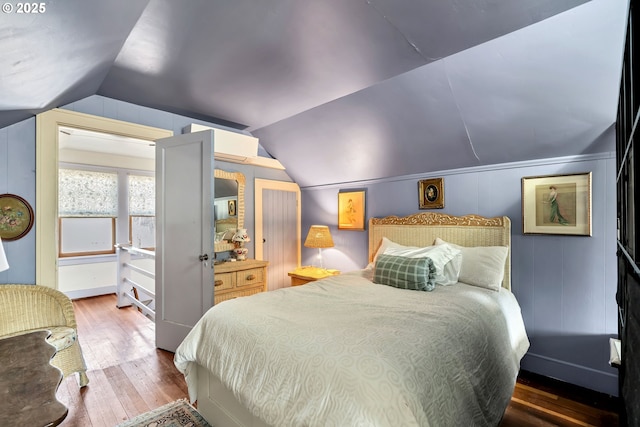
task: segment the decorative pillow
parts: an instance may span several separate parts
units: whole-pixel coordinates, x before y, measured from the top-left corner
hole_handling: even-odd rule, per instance
[[[435,242],[437,246],[446,244],[458,249],[462,252],[462,263],[458,280],[463,283],[498,291],[500,290],[504,276],[505,263],[508,253],[508,247],[504,246],[489,246],[467,247],[461,246],[446,242],[438,237]]]
[[[450,245],[445,245],[422,247],[418,247],[404,246],[390,242],[393,244],[387,246],[384,250],[384,254],[414,258],[428,257],[432,259],[436,270],[436,274],[435,283],[441,285],[450,285],[458,282],[458,277],[462,260],[462,252]]]
[[[383,254],[377,256],[375,263],[374,283],[386,285],[404,289],[427,291],[432,291],[435,287],[435,267],[431,258],[410,258]]]

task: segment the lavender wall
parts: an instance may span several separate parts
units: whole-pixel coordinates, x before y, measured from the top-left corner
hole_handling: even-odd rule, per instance
[[[35,210],[35,118],[31,118],[0,130],[0,194],[9,193],[23,197]],[[0,272],[0,283],[35,283],[35,229],[36,223],[29,233],[17,241],[2,241],[10,268],[4,272]]]
[[[532,345],[521,366],[525,369],[613,395],[617,395],[617,371],[608,366],[608,338],[617,334],[615,293],[616,289],[616,234],[615,157],[612,153],[523,163],[504,164],[488,167],[449,171],[418,176],[408,176],[379,181],[302,189],[303,235],[311,224],[326,224],[330,226],[336,247],[323,251],[324,267],[346,271],[364,267],[367,262],[368,241],[367,232],[337,230],[337,194],[340,189],[367,188],[367,216],[405,215],[418,212],[417,183],[419,179],[443,176],[445,188],[445,207],[442,212],[457,215],[477,213],[488,217],[506,215],[512,219],[512,288],[519,302]],[[580,173],[592,171],[593,188],[592,237],[523,235],[521,216],[521,177],[528,176]],[[315,263],[316,251],[303,248],[303,265]]]

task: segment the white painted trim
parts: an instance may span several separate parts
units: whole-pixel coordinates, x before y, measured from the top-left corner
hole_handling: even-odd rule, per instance
[[[385,178],[337,183],[302,187],[300,188],[304,190],[312,190],[316,189],[321,190],[332,188],[339,188],[348,185],[355,185],[359,186],[383,183],[422,179],[436,177],[494,171],[500,170],[517,169],[528,167],[542,166],[599,160],[611,159],[616,157],[616,152],[604,152],[595,154],[579,155],[532,160],[516,162],[495,164],[429,172]]]
[[[59,148],[58,144],[59,126],[65,126],[124,136],[151,141],[158,139],[173,136],[173,131],[106,118],[62,109],[53,109],[36,116],[36,207],[35,212],[36,234],[36,284],[58,289],[57,252],[57,238],[58,234],[57,207],[58,181],[57,177]]]
[[[255,258],[259,260],[263,260],[264,253],[263,240],[264,236],[263,223],[263,190],[267,189],[291,192],[296,193],[296,216],[297,214],[296,229],[297,263],[298,267],[301,262],[301,193],[300,188],[297,183],[283,181],[260,179],[255,179],[254,187],[255,225]]]
[[[284,170],[284,166],[277,159],[264,157],[257,154],[259,143],[259,139],[248,133],[216,128],[198,124],[191,124],[183,128],[183,133],[189,133],[210,130],[214,130],[214,158],[221,161]]]

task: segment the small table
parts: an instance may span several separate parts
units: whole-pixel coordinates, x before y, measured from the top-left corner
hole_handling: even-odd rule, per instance
[[[332,276],[341,274],[339,270],[329,270],[321,268],[308,266],[304,267],[300,267],[288,273],[291,278],[291,286],[296,286],[303,285],[310,282],[326,278]]]
[[[33,426],[55,426],[61,423],[67,415],[68,410],[56,397],[56,391],[62,379],[62,372],[50,364],[51,358],[55,355],[56,349],[45,341],[50,332],[44,331],[39,331],[22,335],[0,339],[0,425]]]

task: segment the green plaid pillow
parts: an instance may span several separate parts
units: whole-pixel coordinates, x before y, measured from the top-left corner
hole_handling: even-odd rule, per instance
[[[431,291],[435,288],[435,282],[436,270],[432,259],[427,257],[419,258],[411,258],[382,254],[376,257],[374,279],[374,283],[386,285],[404,289]]]

